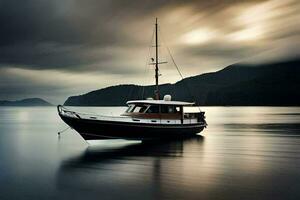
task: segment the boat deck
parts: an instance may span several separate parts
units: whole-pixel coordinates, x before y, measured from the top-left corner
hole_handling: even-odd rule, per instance
[[[96,114],[82,113],[71,111],[66,108],[62,106],[58,106],[58,111],[61,115],[73,118],[85,119],[92,120],[111,121],[120,122],[138,123],[145,124],[145,123],[150,124],[197,124],[199,123],[196,118],[188,119],[183,119],[182,123],[180,119],[167,119],[155,118],[151,119],[147,118],[148,119],[128,116],[110,116],[100,115]]]

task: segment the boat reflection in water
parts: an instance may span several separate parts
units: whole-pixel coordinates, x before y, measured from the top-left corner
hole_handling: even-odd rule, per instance
[[[90,146],[77,156],[69,158],[63,161],[57,173],[57,185],[60,190],[80,191],[85,190],[89,190],[88,197],[92,198],[97,197],[112,198],[116,199],[125,198],[138,198],[145,197],[145,199],[161,198],[165,196],[164,192],[170,192],[173,188],[165,189],[165,182],[172,182],[172,179],[177,178],[182,175],[182,171],[183,160],[179,159],[183,157],[184,153],[184,146],[188,143],[189,147],[191,143],[201,148],[204,141],[204,137],[199,135],[181,140],[148,142],[123,142],[116,145],[109,145],[109,147],[103,147],[102,145],[94,146]],[[177,187],[175,183],[172,187]]]

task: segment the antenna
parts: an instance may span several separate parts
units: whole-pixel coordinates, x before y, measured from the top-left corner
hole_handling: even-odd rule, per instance
[[[156,56],[155,61],[155,84],[156,82],[155,98],[157,100],[159,100],[159,92],[158,77],[159,77],[158,72],[159,71],[158,64],[159,63],[158,58],[159,60],[158,53],[158,20],[156,17],[155,30],[155,52]]]

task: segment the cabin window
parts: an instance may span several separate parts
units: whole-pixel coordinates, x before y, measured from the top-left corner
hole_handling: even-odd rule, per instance
[[[161,113],[176,113],[177,111],[177,107],[173,105],[162,105],[161,108]],[[180,108],[179,109],[180,111]]]
[[[196,118],[196,117],[195,113],[184,113],[184,119],[191,119]]]
[[[159,113],[159,106],[157,105],[152,105],[148,108],[147,113]]]

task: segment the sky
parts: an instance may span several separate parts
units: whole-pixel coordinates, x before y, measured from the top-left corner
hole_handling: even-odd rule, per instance
[[[184,77],[215,71],[234,63],[243,63],[252,64],[273,62],[299,57],[300,47],[300,0],[294,0],[209,0],[69,0],[0,0],[0,100],[13,100],[34,97],[39,97],[56,104],[63,103],[69,96],[83,94],[90,91],[113,85],[126,84],[150,85],[154,83],[154,67],[148,64],[153,56],[152,46],[155,18],[158,17],[159,29],[160,59],[169,63],[160,66],[160,83],[175,82],[180,80],[180,76],[176,71],[167,50],[169,48]]]

